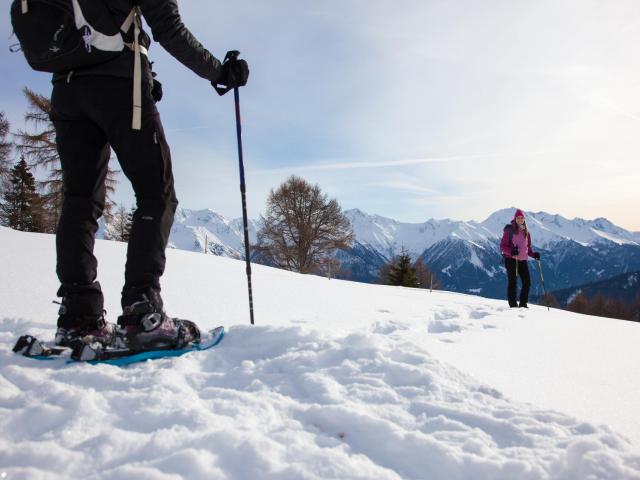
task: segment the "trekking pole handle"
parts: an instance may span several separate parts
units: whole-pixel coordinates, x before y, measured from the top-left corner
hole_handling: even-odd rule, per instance
[[[227,61],[233,61],[237,60],[240,54],[241,53],[237,50],[231,50],[226,53],[225,58],[223,63]]]
[[[224,59],[222,63],[233,62],[237,61],[241,51],[236,50],[232,50],[227,52]],[[229,86],[221,87],[217,85],[214,85],[214,88],[219,95],[222,96],[228,92],[234,88]]]

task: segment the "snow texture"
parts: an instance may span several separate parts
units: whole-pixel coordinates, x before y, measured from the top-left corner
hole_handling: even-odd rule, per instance
[[[0,228],[0,419],[0,474],[7,479],[263,479],[640,479],[640,391],[637,377],[627,366],[639,364],[640,325],[534,307],[525,312],[505,308],[505,303],[466,295],[344,282],[253,266],[257,326],[249,326],[244,263],[236,260],[175,250],[169,252],[163,292],[168,313],[195,320],[205,329],[224,323],[229,333],[216,349],[125,367],[36,361],[13,354],[10,349],[17,336],[28,331],[42,337],[53,337],[56,306],[48,303],[56,289],[54,239],[49,235],[25,234]],[[125,253],[124,243],[98,241],[96,247],[110,320],[117,316]]]

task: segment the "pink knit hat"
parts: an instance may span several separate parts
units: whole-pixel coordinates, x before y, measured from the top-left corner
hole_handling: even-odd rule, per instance
[[[525,217],[525,215],[523,211],[519,209],[517,209],[514,215],[513,221],[514,220],[519,216]]]

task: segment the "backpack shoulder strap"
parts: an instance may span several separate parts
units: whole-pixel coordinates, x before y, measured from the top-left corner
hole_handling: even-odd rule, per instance
[[[141,94],[142,74],[141,54],[148,55],[145,47],[140,44],[139,39],[141,31],[141,14],[139,6],[135,5],[131,10],[121,26],[120,29],[123,34],[128,32],[133,25],[134,29],[133,40],[131,44],[125,43],[126,46],[132,50],[134,54],[133,101],[133,106],[132,129],[137,130],[141,130],[142,92]]]
[[[123,33],[127,33],[131,27],[135,19],[136,11],[137,7],[133,7],[128,15],[120,27],[120,29]]]
[[[504,228],[504,230],[509,230],[509,243],[512,244],[513,242],[513,227],[511,223],[508,223]]]

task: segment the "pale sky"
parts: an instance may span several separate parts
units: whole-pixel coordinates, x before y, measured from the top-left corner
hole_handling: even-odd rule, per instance
[[[184,22],[212,53],[222,59],[228,49],[239,49],[251,68],[250,82],[241,92],[249,215],[254,218],[263,213],[267,194],[293,173],[317,184],[346,209],[355,208],[409,222],[420,222],[432,217],[483,221],[492,211],[513,205],[532,211],[543,210],[569,217],[605,217],[624,228],[640,232],[640,167],[640,4],[635,0],[396,0],[298,0],[210,2],[191,0],[179,3]],[[231,94],[219,99],[207,82],[196,76],[154,44],[149,53],[164,87],[165,97],[158,105],[171,147],[178,198],[184,208],[210,208],[233,218],[241,215],[233,101]],[[0,55],[3,82],[0,107],[17,129],[26,106],[20,88],[26,84],[40,93],[50,94],[49,76],[31,71],[20,54],[10,54],[5,47]],[[116,198],[130,205],[134,200],[124,177]],[[0,33],[8,39],[10,30],[7,12]]]

